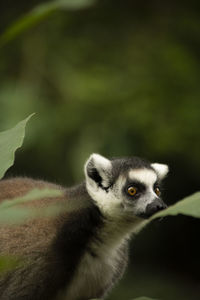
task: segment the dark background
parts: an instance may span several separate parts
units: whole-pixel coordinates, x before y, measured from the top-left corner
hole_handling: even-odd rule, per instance
[[[169,164],[170,172],[165,182],[163,196],[169,205],[200,189],[199,178],[200,167],[199,142],[200,115],[200,2],[192,0],[188,1],[154,1],[102,0],[84,10],[57,12],[39,25],[28,30],[19,37],[0,49],[0,127],[1,131],[11,127],[32,112],[36,112],[36,116],[29,122],[24,147],[17,153],[15,166],[10,169],[6,176],[23,175],[42,178],[69,186],[83,180],[83,164],[91,152],[98,152],[106,156],[142,156],[153,162],[161,162]],[[112,291],[109,300],[128,299],[143,295],[165,300],[198,300],[200,291],[200,241],[200,221],[189,217],[180,216],[166,218],[151,224],[132,242],[129,270],[119,285]],[[41,1],[5,1],[0,4],[0,25],[2,31],[16,19],[26,13]]]

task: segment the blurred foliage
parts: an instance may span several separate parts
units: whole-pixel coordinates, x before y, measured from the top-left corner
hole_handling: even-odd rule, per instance
[[[72,10],[81,8],[92,4],[94,0],[55,0],[45,3],[41,4],[35,7],[34,8],[31,12],[22,17],[11,25],[0,37],[0,46],[3,46],[10,41],[15,38],[24,31],[25,31],[41,22],[42,21],[47,18],[52,14],[60,10],[66,9],[70,9]]]
[[[123,156],[134,155],[143,156],[153,161],[170,163],[171,173],[167,180],[165,196],[168,203],[172,203],[194,192],[199,189],[199,172],[200,166],[199,145],[200,109],[199,60],[200,33],[199,2],[194,0],[189,1],[163,1],[101,0],[95,5],[81,10],[56,12],[43,22],[24,33],[20,37],[1,48],[0,65],[0,130],[10,127],[34,111],[38,114],[23,149],[17,155],[16,165],[8,172],[8,176],[12,175],[23,174],[45,178],[68,185],[83,178],[82,166],[87,156],[92,152],[99,152],[107,156]],[[143,294],[164,300],[189,299],[198,299],[199,291],[200,246],[196,233],[199,228],[199,221],[190,218],[178,217],[164,220],[157,225],[153,223],[139,235],[134,243],[133,254],[133,265],[123,283],[110,298],[117,300],[136,297]],[[37,4],[48,2],[37,0],[14,2],[9,0],[0,2],[0,10],[2,34],[16,20],[32,10]],[[155,268],[159,266],[164,268],[166,276],[162,276],[163,272]],[[135,270],[135,257],[140,266]],[[153,273],[154,268],[160,276]]]
[[[13,257],[15,256],[5,256],[1,257],[0,255],[0,273],[3,272],[5,272],[11,270],[16,267],[20,263],[20,259],[18,258]]]
[[[46,170],[53,178],[59,164],[63,166],[62,178],[73,181],[82,175],[80,167],[89,153],[97,151],[110,155],[140,155],[153,159],[165,157],[170,160],[171,156],[187,160],[194,166],[200,165],[198,132],[200,103],[198,99],[200,94],[197,44],[199,35],[199,19],[195,11],[177,14],[178,6],[170,3],[168,8],[155,2],[144,6],[133,1],[101,1],[98,5],[82,11],[55,14],[39,27],[33,28],[17,40],[2,49],[0,64],[1,74],[0,104],[1,108],[0,125],[3,129],[32,111],[38,112],[38,120],[35,125],[28,144],[46,165]],[[64,170],[71,168],[68,177]]]
[[[17,197],[11,200],[6,198],[0,205],[0,224],[13,225],[20,223],[22,223],[28,219],[29,220],[33,218],[49,217],[54,216],[59,214],[63,208],[61,205],[52,204],[48,206],[44,206],[36,209],[36,208],[29,206],[22,206],[18,204],[23,204],[30,201],[45,198],[54,197],[58,197],[63,195],[61,191],[56,189],[49,189],[34,189],[22,197]],[[69,209],[73,209],[70,206]]]

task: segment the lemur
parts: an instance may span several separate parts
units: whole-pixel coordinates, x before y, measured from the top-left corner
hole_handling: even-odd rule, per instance
[[[14,226],[0,225],[0,256],[11,255],[22,258],[22,262],[13,269],[6,272],[0,273],[0,300],[7,300],[85,300],[97,298],[105,298],[113,286],[122,276],[127,265],[128,257],[128,247],[131,236],[137,231],[144,219],[167,207],[162,200],[159,184],[168,172],[168,166],[160,163],[151,163],[137,157],[108,159],[98,154],[92,154],[86,162],[85,167],[85,181],[75,187],[67,188],[43,181],[29,178],[13,178],[0,181],[0,201],[24,195],[34,188],[44,189],[51,188],[63,191],[63,196],[32,201],[26,205],[31,205],[39,211],[41,207],[47,206],[53,203],[62,203],[63,208],[58,215],[49,217],[40,217],[28,220],[21,224],[16,224]],[[68,211],[68,206],[72,202],[75,208]]]

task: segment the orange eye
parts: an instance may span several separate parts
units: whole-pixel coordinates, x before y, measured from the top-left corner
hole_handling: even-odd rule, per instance
[[[128,193],[130,196],[134,196],[137,192],[137,189],[134,187],[129,187],[128,189]]]
[[[160,196],[161,194],[161,192],[159,188],[157,186],[154,190],[157,196]]]

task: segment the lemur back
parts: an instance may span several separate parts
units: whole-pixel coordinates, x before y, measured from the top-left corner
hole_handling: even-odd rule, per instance
[[[21,259],[19,265],[14,269],[0,274],[0,300],[19,300],[23,299],[32,300],[54,300],[82,300],[105,297],[112,287],[122,276],[126,267],[128,258],[128,243],[132,233],[137,230],[146,214],[147,217],[166,206],[156,194],[157,183],[167,174],[167,166],[159,164],[151,164],[139,159],[109,160],[94,153],[85,164],[85,174],[86,180],[78,186],[68,189],[48,182],[26,178],[15,178],[0,181],[0,201],[24,195],[29,191],[35,188],[43,189],[48,188],[57,189],[63,191],[63,196],[37,200],[24,204],[39,210],[44,207],[54,204],[62,205],[62,211],[56,216],[35,218],[14,226],[0,225],[0,255],[13,255]],[[73,209],[68,210],[70,202],[72,205]]]

